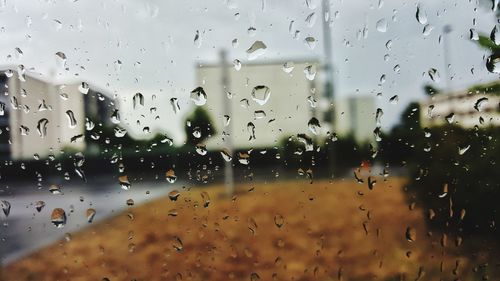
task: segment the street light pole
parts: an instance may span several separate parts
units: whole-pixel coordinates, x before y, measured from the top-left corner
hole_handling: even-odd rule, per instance
[[[230,162],[225,159],[224,172],[224,180],[226,192],[227,195],[232,196],[234,193],[234,181],[232,161],[233,155],[232,130],[232,122],[229,122],[225,128],[223,134],[226,152],[231,156]],[[229,67],[228,67],[226,50],[222,49],[220,53],[220,61],[222,76],[221,82],[222,106],[224,110],[224,115],[231,117],[232,115],[232,110],[231,101],[227,96],[226,92],[230,91]]]

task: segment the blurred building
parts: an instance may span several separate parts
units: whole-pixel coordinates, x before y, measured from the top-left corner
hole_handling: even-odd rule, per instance
[[[494,84],[479,85],[470,90],[462,92],[458,92],[450,94],[438,94],[433,96],[420,104],[421,124],[422,127],[430,127],[443,125],[448,123],[452,123],[467,128],[471,128],[477,125],[482,126],[500,126],[500,83],[492,83]]]
[[[15,160],[24,159],[32,159],[36,153],[41,159],[51,154],[57,156],[61,150],[72,151],[81,151],[85,149],[85,124],[86,116],[90,114],[102,116],[106,114],[102,107],[104,96],[89,89],[87,83],[58,84],[25,74],[7,70],[0,75],[0,127],[1,131],[0,138],[0,154],[2,158]],[[100,121],[94,119],[94,123]]]
[[[337,98],[335,102],[335,132],[341,137],[352,136],[358,144],[374,141],[374,134],[373,132],[376,127],[375,115],[376,109],[374,97],[366,95],[360,96],[354,94],[344,98]]]
[[[224,68],[219,65],[203,65],[197,69],[197,84],[203,88],[207,95],[207,102],[203,107],[207,110],[214,124],[215,130],[218,134],[207,141],[207,148],[219,148],[224,146],[223,132],[229,132],[231,126],[233,147],[237,149],[267,147],[277,146],[282,141],[293,135],[300,133],[306,133],[312,135],[308,128],[308,121],[313,117],[319,118],[324,114],[319,114],[316,100],[321,96],[320,89],[315,83],[316,79],[312,79],[317,73],[317,62],[295,62],[292,66],[289,62],[288,67],[284,67],[284,62],[258,64],[254,63],[242,65],[238,71],[235,67],[226,67],[226,77],[224,78]],[[230,121],[227,126],[226,112],[229,112]],[[223,78],[227,81],[228,88],[224,88]]]

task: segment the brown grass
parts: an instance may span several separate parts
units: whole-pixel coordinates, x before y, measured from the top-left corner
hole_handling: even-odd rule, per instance
[[[405,182],[401,179],[391,179],[385,183],[381,178],[373,190],[349,181],[318,181],[312,184],[304,181],[290,181],[268,184],[263,183],[241,184],[235,200],[221,197],[222,188],[217,186],[201,189],[182,190],[178,200],[173,202],[166,198],[133,208],[121,215],[74,234],[70,241],[62,241],[4,268],[4,280],[101,280],[105,277],[114,280],[250,280],[253,272],[265,280],[294,280],[399,280],[399,276],[406,276],[405,280],[416,280],[421,266],[426,273],[420,281],[435,275],[442,261],[444,270],[438,276],[450,278],[457,259],[440,246],[438,235],[428,237],[421,208],[410,210],[402,187]],[[406,240],[405,232],[408,225],[416,229],[417,240],[411,243]],[[207,190],[211,199],[210,205],[205,209],[200,194]],[[284,223],[281,228],[275,225],[274,218],[278,213],[284,217]],[[460,258],[459,274],[467,265],[466,258]],[[175,208],[179,214],[175,217],[168,216],[168,211]],[[182,250],[178,251],[174,246],[179,247],[176,237],[182,240]],[[127,213],[134,215],[132,220]]]

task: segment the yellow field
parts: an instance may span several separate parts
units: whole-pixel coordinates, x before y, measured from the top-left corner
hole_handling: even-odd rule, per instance
[[[445,249],[440,244],[441,235],[428,236],[424,221],[424,211],[418,205],[411,211],[402,187],[405,182],[401,179],[379,180],[373,191],[366,186],[347,181],[317,181],[311,184],[307,181],[287,181],[269,184],[261,183],[238,185],[238,194],[233,199],[222,196],[223,187],[215,186],[201,189],[181,190],[178,200],[174,202],[166,198],[132,208],[128,212],[72,235],[71,241],[64,240],[3,269],[5,280],[113,280],[260,280],[329,280],[401,280],[437,280],[441,277],[451,281],[471,270],[467,258],[452,256],[456,249],[451,236]],[[211,201],[206,209],[201,194],[208,191]],[[405,237],[408,227],[411,227],[411,243]],[[459,269],[453,274],[458,259]]]

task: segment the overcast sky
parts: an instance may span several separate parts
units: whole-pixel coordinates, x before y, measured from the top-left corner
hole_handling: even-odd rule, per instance
[[[258,59],[262,61],[313,58],[323,58],[322,15],[320,0],[311,0],[312,5],[306,5],[306,0],[268,0],[263,4],[261,0],[156,0],[146,1],[130,0],[88,1],[49,0],[45,1],[11,0],[0,0],[0,65],[4,66],[22,64],[47,78],[54,72],[58,81],[85,80],[118,97],[131,131],[139,134],[142,130],[134,124],[140,113],[148,115],[148,107],[158,106],[159,121],[148,118],[143,123],[155,130],[167,131],[179,143],[182,139],[181,121],[192,105],[189,99],[189,91],[196,87],[195,70],[197,61],[216,62],[220,48],[228,49],[231,61],[236,58],[242,61],[243,68],[248,61],[245,52],[255,40],[262,40],[267,46],[267,52]],[[446,86],[445,65],[443,59],[443,46],[438,40],[444,25],[449,24],[453,30],[448,37],[453,90],[464,89],[475,83],[498,79],[498,75],[488,73],[485,67],[485,52],[469,39],[470,28],[489,34],[495,23],[494,13],[487,7],[480,7],[476,1],[456,1],[348,0],[331,0],[332,33],[335,74],[335,92],[339,96],[383,93],[376,104],[386,111],[382,121],[386,128],[393,124],[408,102],[423,98],[422,85],[430,82],[440,89]],[[137,91],[145,94],[145,112],[131,112],[132,97]],[[435,28],[426,37],[423,33],[424,25],[418,22],[415,16],[418,4],[427,15],[427,23]],[[55,56],[56,51],[66,54],[68,71],[61,68]],[[174,114],[169,103],[171,96],[180,99],[181,112]],[[427,73],[431,67],[440,71],[441,79],[438,83],[431,81]],[[318,45],[312,50],[304,44],[304,37],[315,37]],[[294,39],[288,28],[293,19],[295,29],[300,31],[300,39]],[[376,29],[377,23],[385,19],[387,26],[385,33]],[[306,18],[314,11],[316,15],[315,25],[306,24]],[[389,104],[388,99],[397,93],[400,101],[397,105]],[[201,45],[197,45],[194,41],[197,30],[201,37]],[[236,49],[231,45],[235,37],[239,43]],[[248,32],[249,27],[256,27],[255,35]],[[385,73],[386,83],[380,84],[380,78]],[[385,46],[388,40],[393,41],[390,50]],[[398,74],[393,69],[397,64],[401,68]],[[366,27],[365,37],[358,33]],[[16,48],[22,50],[22,57],[16,52]],[[156,95],[156,100],[152,102],[151,95]],[[115,63],[121,60],[121,68]]]

